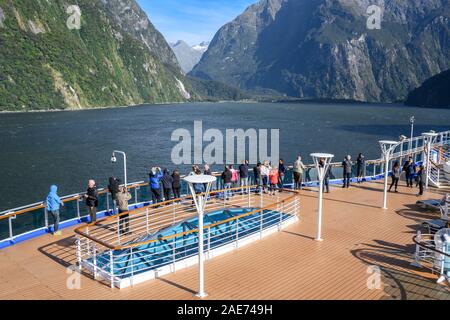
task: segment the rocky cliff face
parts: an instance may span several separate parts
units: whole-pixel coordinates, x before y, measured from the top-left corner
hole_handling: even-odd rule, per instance
[[[404,100],[410,90],[417,87],[426,79],[450,67],[450,6],[448,0],[390,0],[264,0],[250,7],[239,17],[219,30],[206,53],[191,74],[195,76],[217,80],[259,93],[275,92],[295,97],[306,98],[349,99],[376,102],[388,102]],[[382,11],[381,29],[368,30],[367,25],[369,5],[378,5]]]
[[[408,95],[408,99],[405,103],[408,105],[423,107],[445,107],[450,108],[450,69],[427,80],[419,87],[414,90]]]
[[[78,11],[65,0],[38,0],[31,2],[27,0],[0,0],[0,110],[61,109],[76,109],[146,103],[185,101],[192,97],[185,85],[186,78],[182,74],[172,50],[161,35],[153,26],[134,0],[78,0],[80,28],[75,27]]]

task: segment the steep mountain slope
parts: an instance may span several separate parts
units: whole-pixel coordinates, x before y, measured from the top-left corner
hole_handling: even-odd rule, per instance
[[[200,60],[204,52],[200,50],[196,50],[185,42],[180,40],[170,46],[175,54],[179,64],[184,72],[186,73],[190,72],[193,68]]]
[[[382,101],[387,102],[404,100],[409,91],[421,84],[424,80],[450,67],[450,6],[448,0],[370,0],[262,0],[249,8],[235,20],[220,29],[200,62],[190,74],[194,76],[217,80],[259,93],[274,90],[282,94],[303,98],[349,99],[374,102]],[[378,5],[382,10],[381,30],[368,30],[367,25],[367,8],[371,5]]]
[[[179,101],[185,101],[192,96],[183,89],[185,79],[178,65],[174,54],[159,32],[153,27],[147,17],[134,0],[75,0],[81,10],[81,28],[69,29],[67,21],[73,14],[66,13],[70,3],[64,0],[38,0],[31,2],[27,0],[0,0],[0,8],[4,18],[0,27],[0,110],[63,109],[76,109],[98,107]]]
[[[408,105],[424,107],[450,107],[450,69],[431,78],[426,81],[418,88],[414,90],[408,95],[408,99],[405,103]]]

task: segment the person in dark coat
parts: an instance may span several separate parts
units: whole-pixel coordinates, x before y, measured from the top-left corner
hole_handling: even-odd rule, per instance
[[[352,171],[352,167],[351,156],[349,155],[347,155],[342,163],[343,169],[343,188],[348,188],[350,187],[350,183]]]
[[[109,179],[108,190],[110,192],[112,201],[113,201],[114,210],[115,212],[115,208],[117,205],[116,200],[116,196],[119,191],[120,184],[120,180],[114,177],[110,177]]]
[[[413,181],[416,175],[416,166],[411,157],[407,163],[404,167],[406,175],[407,185],[408,187],[412,188],[413,186]]]
[[[423,164],[421,165],[420,165],[418,170],[417,173],[417,182],[419,189],[419,191],[418,196],[422,196],[424,191],[424,185],[426,177],[425,176],[425,169]]]
[[[173,179],[168,169],[164,169],[163,172],[163,176],[161,179],[162,184],[163,188],[164,196],[164,200],[167,201],[171,200],[172,192]]]
[[[93,180],[89,180],[88,185],[88,187],[86,193],[84,197],[86,200],[86,204],[90,218],[90,223],[96,222],[96,212],[98,205],[98,192],[95,181]]]
[[[323,186],[323,191],[327,193],[331,192],[330,191],[329,186],[329,182],[330,178],[332,175],[331,170],[332,168],[331,163],[328,167],[328,168],[324,175]],[[319,166],[323,168],[325,164],[325,160],[323,159],[322,158],[319,162]]]
[[[244,188],[247,188],[249,185],[249,173],[248,175],[249,169],[248,160],[244,160],[240,166],[239,167],[240,185],[242,194],[246,194],[247,193],[247,189]]]
[[[253,168],[253,172],[255,184],[256,185],[258,186],[256,190],[257,193],[260,193],[262,189],[261,188],[261,162],[258,162],[256,166]]]
[[[395,192],[399,192],[397,191],[398,185],[398,181],[399,183],[401,171],[399,162],[395,162],[393,167],[392,170],[392,182],[389,189],[389,193],[391,191],[392,187],[395,187]]]
[[[229,167],[227,166],[225,166],[225,168],[223,172],[222,173],[221,177],[223,181],[224,185],[224,190],[225,188],[224,195],[225,199],[227,199],[232,196],[232,194],[230,190],[232,186],[232,173]]]
[[[363,154],[361,153],[359,153],[357,160],[357,182],[362,184],[364,175],[365,167],[365,158]]]
[[[283,159],[279,159],[278,174],[278,187],[280,190],[281,193],[284,186],[284,183],[285,175],[287,171],[286,167],[285,167]]]
[[[181,178],[180,174],[178,170],[174,170],[174,171],[172,174],[172,189],[175,199],[177,199],[181,198]]]

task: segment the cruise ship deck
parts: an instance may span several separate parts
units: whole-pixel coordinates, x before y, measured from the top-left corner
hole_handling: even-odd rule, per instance
[[[425,269],[421,269],[411,266],[415,247],[412,239],[423,221],[438,217],[438,213],[423,209],[416,205],[416,189],[405,188],[403,181],[398,193],[389,193],[388,210],[381,209],[383,197],[383,182],[368,182],[346,189],[333,186],[330,194],[325,194],[322,236],[323,242],[314,241],[317,225],[317,187],[301,191],[299,221],[258,241],[205,261],[205,284],[209,299],[391,299],[450,299],[449,286],[436,284],[438,276]],[[66,284],[69,276],[66,268],[76,264],[75,227],[63,229],[63,237],[44,235],[0,251],[0,299],[196,299],[193,295],[197,289],[197,266],[193,266],[123,289],[111,288],[107,282],[94,280],[91,273],[82,271],[80,289],[68,289]],[[367,285],[374,265],[381,269],[381,286],[377,289]],[[430,189],[424,193],[423,199],[441,198],[446,189]]]

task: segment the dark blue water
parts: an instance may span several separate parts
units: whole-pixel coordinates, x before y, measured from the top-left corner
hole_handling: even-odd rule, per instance
[[[61,195],[73,193],[85,190],[86,181],[91,178],[95,179],[99,187],[106,186],[108,177],[112,175],[123,176],[122,161],[119,155],[117,165],[112,165],[110,161],[112,150],[117,149],[127,151],[129,181],[147,180],[147,174],[150,167],[157,165],[171,169],[175,167],[170,161],[171,151],[175,143],[170,140],[172,131],[178,128],[193,129],[193,120],[202,120],[204,129],[217,128],[225,134],[225,129],[249,128],[280,129],[280,155],[290,164],[298,154],[302,154],[306,162],[310,162],[308,155],[312,152],[331,152],[339,162],[346,153],[355,156],[360,152],[364,152],[367,158],[378,158],[380,153],[377,141],[381,139],[397,139],[400,134],[410,135],[409,117],[414,114],[417,120],[415,132],[419,133],[430,130],[441,131],[450,129],[450,109],[425,109],[391,105],[374,105],[352,104],[341,105],[323,104],[262,104],[219,103],[215,104],[180,104],[66,112],[14,114],[0,114],[0,210],[43,200],[50,184],[57,183]],[[181,170],[188,173],[189,169],[182,165]],[[212,169],[222,169],[221,165]]]

